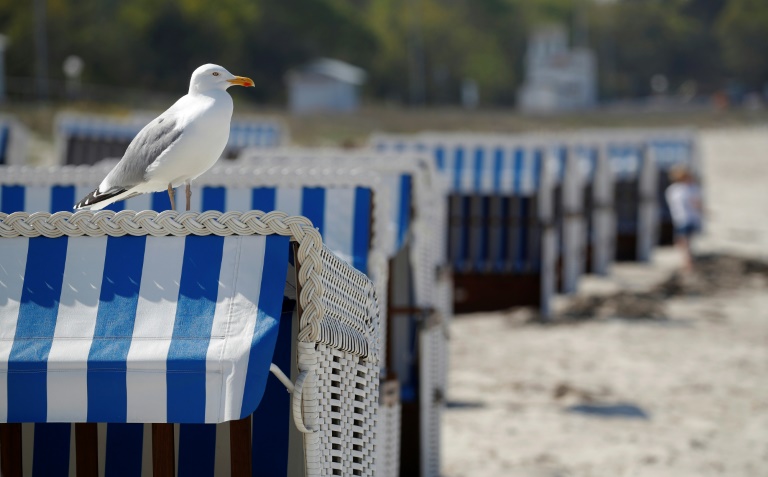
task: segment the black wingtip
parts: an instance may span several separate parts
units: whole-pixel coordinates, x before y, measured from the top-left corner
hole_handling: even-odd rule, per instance
[[[75,210],[88,208],[94,205],[109,199],[118,195],[128,190],[123,188],[119,189],[113,189],[100,193],[97,188],[76,204],[74,207]]]

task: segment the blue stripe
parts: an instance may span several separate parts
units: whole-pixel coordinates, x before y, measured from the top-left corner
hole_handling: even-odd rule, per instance
[[[568,153],[567,149],[564,147],[558,148],[559,172],[558,179],[561,183],[564,180],[566,169]]]
[[[463,170],[464,150],[460,147],[455,148],[454,156],[455,160],[454,165],[453,190],[460,191],[462,170]]]
[[[371,192],[369,188],[357,187],[355,191],[353,235],[353,267],[363,273],[367,273],[367,262],[368,252],[371,234]]]
[[[141,477],[144,424],[109,423],[107,426],[105,460],[105,477]]]
[[[51,201],[50,212],[53,213],[61,211],[72,211],[73,207],[75,204],[75,186],[53,186],[51,192]]]
[[[503,197],[501,200],[501,213],[500,211],[501,218],[500,222],[501,236],[501,243],[498,262],[498,269],[503,269],[508,260],[509,252],[509,226],[510,204],[511,198],[507,197]]]
[[[33,477],[39,477],[60,476],[67,477],[69,473],[70,441],[72,423],[37,423],[34,429],[34,447],[32,471]]]
[[[397,249],[399,250],[403,245],[409,225],[411,221],[411,205],[412,183],[412,177],[409,175],[401,175],[400,180],[400,193],[398,217]]]
[[[522,176],[524,168],[524,157],[525,151],[522,149],[517,149],[514,151],[513,174],[513,193],[518,196],[521,192],[521,188]]]
[[[319,230],[321,234],[324,233],[324,227],[325,195],[325,190],[321,188],[316,188],[304,187],[302,197],[302,215],[303,215],[310,219],[314,226]]]
[[[180,424],[179,429],[178,474],[179,477],[191,476],[214,476],[215,462],[216,438],[216,424]]]
[[[131,342],[134,325],[143,265],[146,237],[142,236],[124,236],[122,237],[108,237],[107,243],[103,278],[93,340],[88,359],[87,384],[88,407],[87,422],[125,422],[127,413],[126,380],[126,360]]]
[[[480,255],[479,259],[483,265],[489,258],[489,251],[490,229],[491,224],[490,217],[490,196],[483,196],[481,199],[481,211],[480,234]]]
[[[258,407],[263,395],[267,378],[269,373],[268,366],[263,367],[259,364],[271,363],[279,330],[279,323],[287,270],[289,242],[287,237],[273,235],[267,237],[263,269],[269,272],[269,277],[265,274],[261,284],[258,307],[257,324],[258,333],[254,333],[250,351],[240,416],[244,418],[254,412]],[[288,371],[289,367],[282,370]]]
[[[167,373],[167,422],[205,422],[205,408],[206,358],[213,321],[218,291],[218,284],[223,253],[224,237],[212,236],[188,236],[185,240],[185,245],[178,301],[171,344],[169,348],[166,367]]]
[[[541,179],[541,174],[543,159],[543,154],[542,150],[538,149],[534,151],[533,177],[533,183],[536,190],[540,189],[541,185],[540,183]]]
[[[0,211],[7,214],[24,211],[24,186],[16,185],[2,185],[1,188],[2,189],[0,201]]]
[[[518,236],[517,251],[515,263],[515,267],[516,271],[521,271],[524,269],[528,253],[528,210],[530,199],[526,197],[519,197],[519,221]]]
[[[470,250],[469,251],[471,216],[471,197],[462,195],[461,200],[462,213],[460,241],[460,254],[458,262],[460,266],[468,261]]]
[[[494,162],[493,169],[494,167],[493,180],[493,190],[497,193],[501,191],[501,177],[503,168],[504,154],[504,150],[501,148],[497,148],[494,152]]]
[[[252,191],[252,202],[251,206],[253,210],[260,210],[265,212],[269,212],[275,210],[275,188],[261,187],[263,188],[254,188]]]
[[[8,138],[10,131],[10,126],[6,124],[2,124],[0,127],[0,165],[7,163],[8,149],[7,151]]]
[[[223,187],[212,187],[204,187],[202,191],[202,211],[214,210],[213,211],[225,212],[226,200],[226,189]]]
[[[171,210],[170,198],[167,191],[161,191],[159,192],[153,192],[151,196],[151,207],[153,211],[160,212]],[[179,199],[179,194],[175,194],[175,200],[178,204]],[[185,200],[183,197],[181,200]]]
[[[125,202],[126,201],[122,200],[121,201],[115,202],[111,204],[104,208],[104,210],[110,210],[115,212],[119,212],[120,211],[125,210]]]
[[[445,171],[445,151],[443,147],[439,146],[436,147],[434,152],[435,156],[436,166],[439,171]]]
[[[282,477],[287,474],[289,430],[290,422],[290,394],[286,393],[284,385],[275,377],[271,376],[267,380],[264,394],[260,404],[253,414],[252,451],[252,462],[259,464],[253,466],[253,476]],[[288,371],[291,365],[291,335],[293,308],[289,308],[281,314],[277,342],[272,360],[281,370]],[[294,306],[296,302],[289,302]]]
[[[58,310],[64,271],[68,238],[66,236],[52,239],[42,237],[30,238],[29,242],[24,281],[14,340],[9,356],[7,382],[8,391],[7,395],[8,422],[45,422],[47,417],[47,361],[53,338]]]
[[[481,148],[476,148],[474,156],[474,181],[473,179],[474,187],[474,191],[479,192],[481,188],[481,182],[483,167],[483,162],[484,150]]]

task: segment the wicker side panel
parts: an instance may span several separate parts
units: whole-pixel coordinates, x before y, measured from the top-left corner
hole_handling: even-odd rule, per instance
[[[399,477],[400,471],[400,458],[402,405],[400,401],[400,388],[395,380],[382,384],[382,391],[378,417],[376,464],[376,471],[377,477]],[[389,384],[392,389],[387,390]]]
[[[325,314],[321,321],[321,331],[320,342],[338,348],[377,360],[380,343],[378,310],[372,283],[365,275],[353,269],[323,246],[322,254],[324,266],[321,278],[324,291],[322,297],[325,307]]]
[[[318,344],[316,350],[318,361],[317,365],[318,415],[314,428],[319,437],[319,453],[321,457],[321,475],[337,476],[373,476],[376,462],[376,438],[379,390],[379,376],[378,365],[355,354],[335,349],[323,344]]]
[[[441,417],[445,399],[445,387],[446,349],[445,332],[442,324],[421,330],[419,341],[421,350],[420,371],[420,402],[421,434],[420,438],[421,450],[421,477],[436,477],[440,476]]]
[[[447,341],[450,336],[450,324],[452,319],[453,309],[453,292],[454,286],[451,274],[444,274],[437,282],[435,286],[436,292],[436,310],[439,314],[441,323],[440,321],[439,327],[442,332],[442,337],[440,337],[443,349],[440,351],[441,355],[439,360],[440,366],[437,372],[437,379],[438,387],[444,391],[447,389],[448,357]]]

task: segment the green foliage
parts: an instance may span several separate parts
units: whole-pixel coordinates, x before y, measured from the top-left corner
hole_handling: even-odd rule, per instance
[[[574,41],[590,45],[597,53],[602,97],[629,97],[649,94],[649,79],[655,74],[666,74],[674,88],[685,82],[695,81],[703,92],[716,91],[733,78],[752,88],[762,88],[768,79],[768,0],[258,0],[47,0],[48,72],[54,79],[63,77],[60,67],[65,56],[76,54],[85,59],[84,82],[128,88],[150,88],[171,92],[184,91],[191,71],[202,63],[215,62],[254,79],[259,101],[277,103],[283,101],[285,72],[317,56],[335,57],[362,67],[369,72],[367,94],[378,99],[408,101],[414,80],[422,79],[428,104],[457,103],[462,82],[470,78],[478,83],[485,104],[511,104],[521,81],[526,39],[531,30],[545,23],[560,23],[574,30]],[[35,1],[0,0],[0,31],[11,39],[6,58],[7,73],[15,78],[35,75]]]
[[[723,56],[728,72],[743,80],[750,86],[757,88],[768,84],[768,9],[765,0],[730,0],[717,22],[717,34],[723,49]]]

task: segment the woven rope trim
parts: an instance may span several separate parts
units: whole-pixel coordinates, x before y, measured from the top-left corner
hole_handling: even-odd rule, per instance
[[[326,313],[323,273],[329,252],[325,249],[320,234],[306,217],[288,215],[282,212],[265,213],[260,211],[230,212],[207,211],[202,213],[167,211],[158,213],[153,211],[126,211],[116,212],[103,210],[96,212],[89,211],[48,213],[38,212],[32,214],[17,212],[9,215],[0,212],[0,238],[25,237],[98,236],[157,236],[216,235],[221,236],[244,235],[274,235],[289,236],[299,243],[297,259],[300,265],[299,280],[302,289],[299,299],[303,309],[298,340],[305,342],[325,342],[352,352],[369,348],[369,343],[360,343],[360,336],[348,331],[344,326],[329,327],[323,324]],[[368,315],[365,319],[375,321],[375,317]],[[371,345],[376,348],[376,340]],[[349,267],[350,274],[355,271]]]

